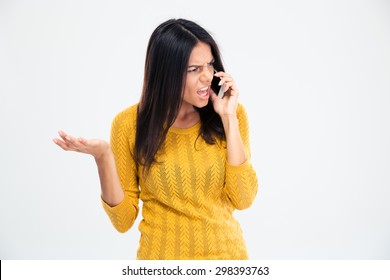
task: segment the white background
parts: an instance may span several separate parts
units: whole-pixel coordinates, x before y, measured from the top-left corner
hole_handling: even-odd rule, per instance
[[[235,213],[244,231],[251,259],[390,259],[390,62],[390,3],[386,1],[302,1],[205,1],[118,1],[0,0],[0,165],[0,259],[135,259],[139,235],[137,224],[126,234],[117,233],[101,207],[99,181],[94,160],[89,156],[61,151],[52,141],[59,129],[78,136],[108,139],[112,119],[120,111],[138,101],[142,85],[143,67],[147,42],[155,27],[166,19],[183,17],[195,21],[210,31],[220,46],[227,70],[234,76],[241,92],[240,100],[248,110],[251,129],[252,162],[257,171],[261,187],[252,208]]]

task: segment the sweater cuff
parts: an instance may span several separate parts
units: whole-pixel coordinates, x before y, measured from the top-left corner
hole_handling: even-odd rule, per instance
[[[239,165],[231,165],[228,163],[226,163],[226,172],[233,173],[240,173],[249,168],[251,164],[249,160],[247,159],[246,161]]]
[[[102,198],[103,197],[100,197],[103,207],[107,214],[111,215],[117,213],[122,213],[129,203],[129,199],[128,196],[125,195],[123,200],[117,205],[113,206],[108,205]]]

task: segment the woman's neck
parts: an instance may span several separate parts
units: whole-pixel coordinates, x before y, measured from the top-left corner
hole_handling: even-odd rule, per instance
[[[200,121],[200,117],[199,112],[195,110],[195,109],[192,105],[191,107],[187,107],[185,108],[181,107],[179,111],[178,115],[174,122],[172,126],[176,128],[189,128],[191,127]]]

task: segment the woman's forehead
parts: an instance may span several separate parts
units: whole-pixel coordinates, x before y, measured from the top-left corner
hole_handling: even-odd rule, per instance
[[[213,59],[213,57],[210,46],[207,44],[202,42],[198,42],[194,47],[191,53],[189,60],[189,64],[194,65],[202,65],[209,62]]]

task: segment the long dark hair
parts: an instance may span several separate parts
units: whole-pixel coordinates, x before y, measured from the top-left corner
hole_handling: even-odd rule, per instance
[[[215,61],[213,66],[219,71],[224,71],[220,54],[217,44],[210,34],[203,28],[194,22],[183,19],[170,19],[157,27],[152,34],[148,44],[145,63],[143,88],[138,110],[135,146],[135,161],[148,169],[155,161],[155,155],[164,143],[168,130],[173,124],[178,114],[182,101],[189,58],[194,46],[199,42],[207,43],[211,47],[211,51]],[[223,126],[220,117],[215,111],[210,100],[204,108],[196,108],[200,114],[201,126],[199,134],[208,144],[215,144],[217,138],[223,140],[225,136]]]

